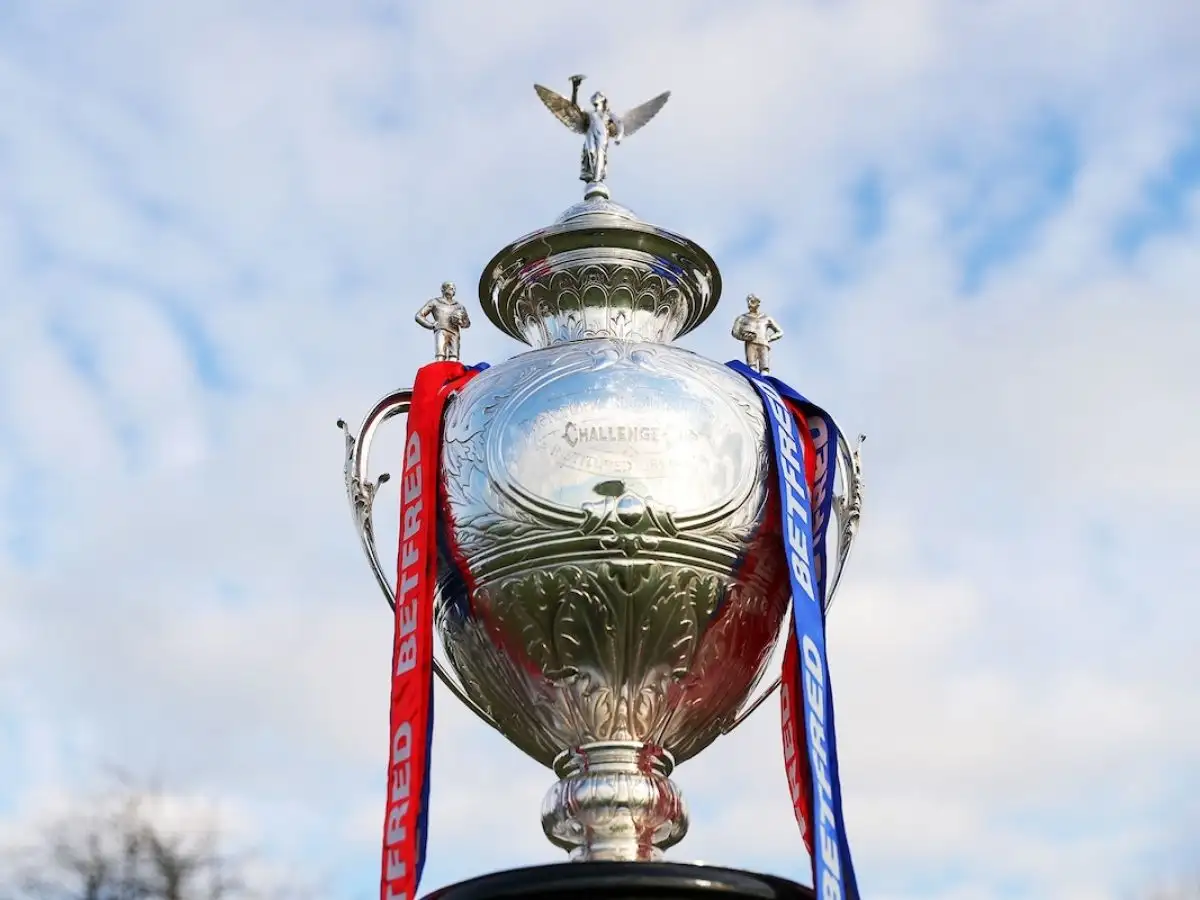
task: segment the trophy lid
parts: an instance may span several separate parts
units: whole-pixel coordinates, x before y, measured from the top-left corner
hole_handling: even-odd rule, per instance
[[[481,306],[490,321],[507,334],[536,347],[596,337],[667,342],[698,327],[714,310],[721,294],[721,277],[715,262],[705,250],[687,238],[643,221],[628,208],[612,201],[605,182],[610,136],[619,140],[634,133],[661,109],[669,95],[665,93],[619,117],[611,113],[605,98],[588,113],[576,104],[579,76],[574,76],[571,101],[537,85],[538,94],[557,118],[585,138],[581,178],[586,184],[584,200],[571,206],[551,225],[517,239],[495,255],[482,272],[478,288]]]
[[[721,291],[721,278],[715,262],[699,245],[684,237],[642,221],[628,209],[605,198],[594,197],[570,207],[554,224],[518,239],[499,252],[484,269],[479,286],[480,305],[489,319],[506,333],[535,347],[593,337],[667,342],[696,328],[715,310]]]

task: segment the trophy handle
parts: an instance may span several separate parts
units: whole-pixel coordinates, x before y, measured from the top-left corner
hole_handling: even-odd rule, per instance
[[[844,573],[845,567],[857,535],[863,506],[864,484],[862,473],[861,449],[866,436],[860,433],[853,448],[839,428],[837,463],[842,488],[840,492],[834,491],[833,510],[839,526],[839,536],[837,554],[837,566],[830,580],[826,593],[824,611],[828,613]]]
[[[833,507],[839,529],[837,553],[837,566],[828,582],[824,602],[824,610],[827,615],[832,604],[858,531],[862,508],[864,483],[862,477],[861,447],[866,435],[859,434],[855,447],[851,446],[839,429],[838,450],[836,459],[837,471],[841,481],[841,492],[834,490]],[[728,734],[747,720],[780,686],[782,677],[776,677],[769,686],[744,704],[743,709],[735,714],[728,724],[721,729],[722,734]],[[777,640],[773,661],[781,662],[784,640]],[[791,626],[791,612],[785,616],[780,633],[781,639]]]
[[[344,420],[339,419],[337,424],[345,436],[345,483],[357,532],[375,578],[390,607],[394,609],[395,587],[381,566],[377,548],[372,517],[373,504],[379,487],[391,479],[389,473],[382,473],[372,482],[368,474],[371,445],[377,428],[386,421],[398,415],[408,414],[413,392],[409,389],[402,389],[389,394],[376,403],[364,419],[356,438]],[[498,730],[499,727],[490,713],[469,697],[454,675],[434,656],[433,669],[442,682],[458,699],[488,725]]]

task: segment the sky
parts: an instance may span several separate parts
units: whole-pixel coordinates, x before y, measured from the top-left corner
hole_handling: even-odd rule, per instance
[[[18,843],[101,788],[112,766],[159,780],[176,809],[217,813],[232,842],[256,849],[264,872],[348,900],[376,896],[386,753],[391,620],[358,547],[343,494],[340,416],[356,422],[379,396],[410,383],[432,347],[411,316],[449,278],[476,312],[475,283],[493,253],[579,200],[577,140],[538,104],[534,81],[565,91],[577,71],[624,109],[672,89],[659,118],[613,152],[609,180],[616,201],[704,246],[720,264],[727,294],[714,316],[680,345],[722,361],[739,355],[728,326],[751,290],[786,331],[773,371],[862,433],[868,496],[858,543],[828,626],[848,831],[864,896],[877,900],[1117,900],[1200,869],[1200,477],[1200,6],[1190,0],[888,0],[513,2],[0,0],[0,838]],[[539,801],[553,778],[438,690],[427,889],[501,868],[564,859],[540,834]],[[674,774],[691,807],[691,834],[668,856],[811,879],[788,803],[775,703]],[[475,314],[463,358],[499,362],[522,349]],[[401,451],[400,428],[378,444],[381,469]]]

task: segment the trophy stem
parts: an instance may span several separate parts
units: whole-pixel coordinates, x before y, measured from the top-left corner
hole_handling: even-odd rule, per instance
[[[688,831],[687,809],[679,789],[668,777],[675,765],[672,756],[661,748],[636,742],[594,742],[561,753],[553,766],[560,779],[547,793],[542,806],[542,823],[545,834],[556,845],[570,851],[571,861],[656,861],[662,859],[662,850],[679,842]]]

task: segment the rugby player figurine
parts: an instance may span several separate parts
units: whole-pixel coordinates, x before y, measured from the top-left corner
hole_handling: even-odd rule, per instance
[[[415,321],[424,328],[433,331],[435,338],[435,361],[458,361],[460,357],[460,334],[462,330],[470,327],[470,319],[465,307],[455,299],[456,288],[452,282],[447,281],[441,285],[441,295],[426,302],[415,315]]]
[[[750,293],[746,299],[748,312],[738,316],[734,323],[732,331],[733,336],[744,343],[746,363],[749,367],[762,374],[769,374],[770,343],[783,336],[783,330],[771,317],[759,311],[760,301],[756,295]]]

